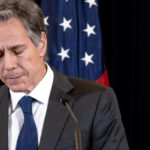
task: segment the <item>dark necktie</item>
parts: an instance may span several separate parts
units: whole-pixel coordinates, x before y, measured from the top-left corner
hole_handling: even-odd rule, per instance
[[[32,111],[32,98],[28,96],[24,96],[19,102],[19,104],[23,112],[24,116],[24,123],[19,135],[16,147],[16,150],[38,150],[38,144],[37,131],[33,116]]]

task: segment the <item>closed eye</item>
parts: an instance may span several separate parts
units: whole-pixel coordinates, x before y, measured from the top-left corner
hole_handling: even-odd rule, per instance
[[[1,59],[4,55],[4,52],[2,51],[0,51],[0,57]]]
[[[16,50],[14,51],[13,51],[15,55],[18,55],[22,53],[24,51],[22,50]]]
[[[22,54],[24,50],[26,47],[25,45],[18,45],[8,48],[16,55]]]

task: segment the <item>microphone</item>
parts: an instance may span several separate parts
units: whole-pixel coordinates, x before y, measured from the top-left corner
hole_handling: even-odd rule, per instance
[[[79,125],[78,120],[74,114],[69,104],[67,99],[62,99],[61,97],[60,102],[61,103],[64,105],[65,105],[69,112],[71,116],[75,123],[75,138],[76,150],[83,150],[82,147],[82,138],[80,129]]]

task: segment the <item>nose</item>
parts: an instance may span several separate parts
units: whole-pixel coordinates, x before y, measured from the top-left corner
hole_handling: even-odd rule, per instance
[[[15,56],[10,53],[5,53],[4,60],[4,69],[7,70],[11,70],[16,68],[16,60]]]

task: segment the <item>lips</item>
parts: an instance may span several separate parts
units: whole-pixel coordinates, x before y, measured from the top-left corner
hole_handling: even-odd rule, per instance
[[[12,84],[18,84],[20,80],[23,75],[19,74],[21,75],[7,75],[5,78],[7,83]]]
[[[4,77],[7,79],[16,79],[21,77],[23,75],[20,74],[18,75],[8,75]]]
[[[7,80],[13,80],[18,79],[22,76],[17,76],[15,77],[7,78]]]

